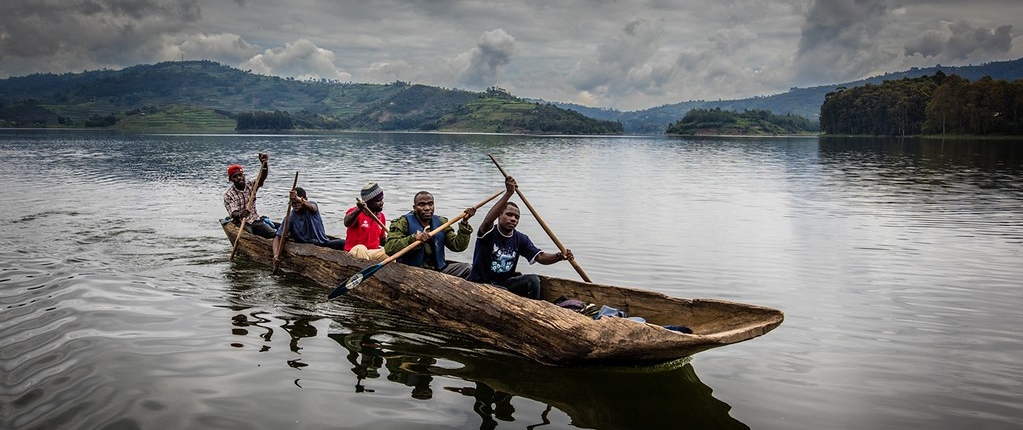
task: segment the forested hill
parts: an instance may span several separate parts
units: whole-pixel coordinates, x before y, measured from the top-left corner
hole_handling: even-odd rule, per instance
[[[688,111],[684,117],[667,128],[666,134],[695,135],[737,135],[752,136],[775,135],[800,135],[817,134],[818,128],[816,124],[803,117],[791,114],[781,115],[775,115],[768,111],[760,110],[748,110],[741,112],[729,111],[716,109],[695,109]]]
[[[177,129],[214,130],[233,129],[242,115],[257,113],[256,118],[273,118],[276,128],[297,128],[369,130],[422,130],[554,134],[621,134],[622,126],[615,121],[596,120],[550,104],[525,101],[499,88],[478,92],[415,85],[399,81],[391,84],[360,84],[321,80],[299,80],[254,74],[209,61],[180,61],[136,66],[114,71],[108,70],[61,74],[37,74],[0,80],[0,126],[37,127],[84,126],[137,129]]]
[[[660,134],[670,125],[679,120],[691,109],[720,109],[740,112],[748,110],[766,110],[778,115],[793,114],[817,121],[826,95],[842,87],[850,88],[871,84],[880,84],[884,81],[933,75],[939,71],[949,76],[955,75],[970,81],[978,81],[987,75],[996,80],[1015,81],[1023,78],[1023,58],[1014,60],[959,67],[939,66],[924,68],[916,68],[906,71],[887,74],[851,82],[805,88],[793,88],[787,92],[769,96],[730,100],[706,100],[688,101],[635,111],[623,111],[587,107],[565,103],[554,103],[559,107],[575,110],[589,117],[621,122],[627,134]]]
[[[820,124],[822,132],[830,134],[883,135],[957,134],[962,135],[1023,135],[1023,80],[1007,81],[985,77],[973,82],[954,75],[946,75],[939,71],[935,75],[886,81],[879,85],[869,84],[857,87],[839,89],[827,95],[821,110]]]

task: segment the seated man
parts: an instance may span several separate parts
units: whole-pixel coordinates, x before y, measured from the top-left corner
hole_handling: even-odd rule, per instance
[[[520,211],[516,204],[508,201],[517,186],[514,179],[508,175],[505,182],[506,192],[486,215],[478,231],[469,281],[488,283],[499,287],[521,296],[536,299],[540,299],[540,278],[534,274],[522,275],[516,271],[518,256],[524,256],[530,264],[537,262],[546,265],[574,258],[570,250],[551,254],[543,252],[533,244],[528,236],[516,230],[520,217]]]
[[[247,181],[242,165],[233,164],[227,168],[228,180],[233,183],[224,193],[224,204],[228,214],[236,224],[244,221],[243,227],[247,226],[251,232],[265,238],[273,238],[276,225],[272,227],[258,213],[256,209],[256,197],[251,195],[253,188],[262,186],[268,174],[268,155],[261,152],[258,156],[261,163],[261,174],[257,185],[255,180]],[[251,208],[246,207],[251,196]]]
[[[381,261],[387,258],[387,254],[381,246],[386,237],[385,227],[386,218],[382,211],[384,204],[384,193],[377,183],[370,182],[363,187],[356,205],[348,209],[344,218],[344,224],[347,230],[345,241],[345,250],[357,258]]]
[[[404,255],[396,261],[406,264],[440,271],[444,273],[464,278],[468,275],[471,267],[468,263],[447,263],[445,257],[445,248],[458,252],[464,251],[468,246],[473,229],[467,220],[476,213],[474,207],[465,208],[465,217],[460,221],[457,234],[451,226],[431,237],[427,233],[447,222],[447,218],[434,215],[434,197],[430,192],[420,191],[414,197],[413,210],[391,222],[384,249],[388,255],[392,255],[418,240],[424,243]]]
[[[306,243],[338,249],[343,249],[345,244],[343,239],[331,239],[326,236],[321,216],[318,210],[318,206],[315,202],[308,200],[306,191],[302,187],[297,187],[289,193],[289,204],[291,211],[288,217],[288,236],[296,243]],[[273,250],[274,260],[278,261],[284,232],[283,222],[276,232],[273,243]]]

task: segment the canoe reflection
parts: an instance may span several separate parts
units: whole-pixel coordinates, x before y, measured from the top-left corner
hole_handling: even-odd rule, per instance
[[[576,427],[600,429],[651,429],[655,428],[748,429],[746,425],[729,416],[730,405],[712,397],[712,390],[700,381],[688,359],[662,365],[637,368],[596,368],[544,366],[522,358],[492,351],[476,352],[471,345],[458,345],[447,342],[442,346],[406,342],[389,334],[382,334],[377,341],[372,332],[353,332],[346,334],[328,334],[330,338],[347,348],[347,357],[357,378],[356,391],[373,391],[362,384],[365,379],[379,378],[382,366],[388,372],[387,380],[409,386],[412,397],[425,400],[433,398],[433,381],[443,381],[445,391],[461,394],[473,400],[473,410],[482,418],[481,429],[494,429],[500,421],[514,421],[515,408],[510,401],[516,396],[549,405],[541,419],[547,424],[546,415],[552,406],[569,416]]]

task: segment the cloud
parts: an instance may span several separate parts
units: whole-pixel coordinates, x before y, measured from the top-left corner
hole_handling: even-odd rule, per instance
[[[378,82],[392,82],[401,80],[411,82],[412,77],[419,75],[418,70],[402,59],[393,61],[376,61],[360,71],[361,76],[370,80]]]
[[[302,80],[323,78],[347,81],[351,80],[351,75],[336,67],[334,53],[328,50],[320,48],[310,41],[305,39],[301,39],[293,43],[288,43],[283,47],[271,48],[243,62],[238,66],[242,69],[249,69],[255,73],[267,75],[291,77]]]
[[[1012,31],[1013,25],[1004,25],[994,28],[976,27],[964,20],[953,22],[943,21],[937,29],[929,30],[915,40],[911,41],[905,45],[905,52],[907,56],[918,54],[927,57],[933,57],[940,61],[966,60],[976,52],[988,54],[1005,54],[1011,51],[1013,38]]]
[[[809,8],[802,28],[795,61],[795,75],[798,80],[822,83],[843,79],[857,78],[873,71],[896,58],[896,54],[885,49],[878,35],[888,26],[889,14],[884,0],[813,0]]]
[[[20,67],[29,69],[43,63],[47,70],[55,72],[78,71],[95,67],[122,67],[156,59],[152,45],[153,41],[162,39],[168,32],[177,32],[179,28],[201,19],[199,0],[68,0],[64,1],[4,0],[0,5],[0,61],[16,60],[16,64],[9,66],[16,73]]]
[[[510,63],[512,57],[516,51],[516,40],[502,29],[498,28],[484,33],[480,38],[476,47],[458,56],[453,62],[457,70],[458,81],[472,87],[479,88],[496,84],[499,79],[502,68]]]
[[[584,57],[568,75],[568,80],[579,93],[581,97],[590,100],[597,98],[611,98],[635,91],[648,92],[660,92],[659,88],[671,79],[676,69],[676,57],[671,55],[660,55],[661,40],[664,30],[661,21],[642,19],[633,19],[621,27],[621,33],[611,36],[596,47],[594,55]]]
[[[211,59],[233,65],[238,64],[255,56],[261,49],[257,46],[249,43],[237,34],[222,33],[214,35],[198,34],[170,37],[162,42],[163,57],[170,59],[183,58],[187,60],[196,59]]]

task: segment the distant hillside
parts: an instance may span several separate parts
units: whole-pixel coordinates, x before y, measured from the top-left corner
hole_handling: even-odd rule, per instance
[[[209,61],[183,61],[134,66],[116,71],[105,70],[71,74],[37,74],[0,80],[0,126],[55,127],[105,126],[109,128],[202,129],[205,125],[221,131],[236,115],[247,112],[290,112],[297,127],[365,130],[438,130],[442,131],[583,134],[622,133],[621,125],[613,121],[595,120],[549,104],[528,103],[499,89],[478,93],[397,82],[390,84],[359,84],[320,80],[301,81],[289,78],[258,75]],[[472,107],[488,98],[493,106],[508,105],[506,109],[479,110]],[[523,104],[538,107],[534,109],[520,109]],[[551,122],[565,128],[550,129]],[[173,117],[185,123],[173,123]],[[158,114],[163,120],[151,119]],[[511,111],[517,117],[509,119]]]
[[[778,115],[793,114],[817,121],[826,94],[842,87],[854,87],[864,85],[868,83],[879,84],[886,80],[894,80],[932,75],[940,70],[947,75],[957,75],[973,82],[987,76],[997,80],[1011,81],[1023,78],[1023,58],[1009,61],[993,62],[975,66],[961,66],[957,67],[939,66],[924,68],[914,68],[908,71],[892,73],[852,82],[806,88],[793,88],[788,92],[775,95],[734,100],[700,101],[689,101],[661,106],[643,110],[625,112],[614,110],[592,108],[566,103],[554,103],[559,107],[576,111],[593,118],[621,122],[627,134],[661,134],[669,126],[682,118],[691,109],[721,109],[741,112],[745,110],[766,110]]]

